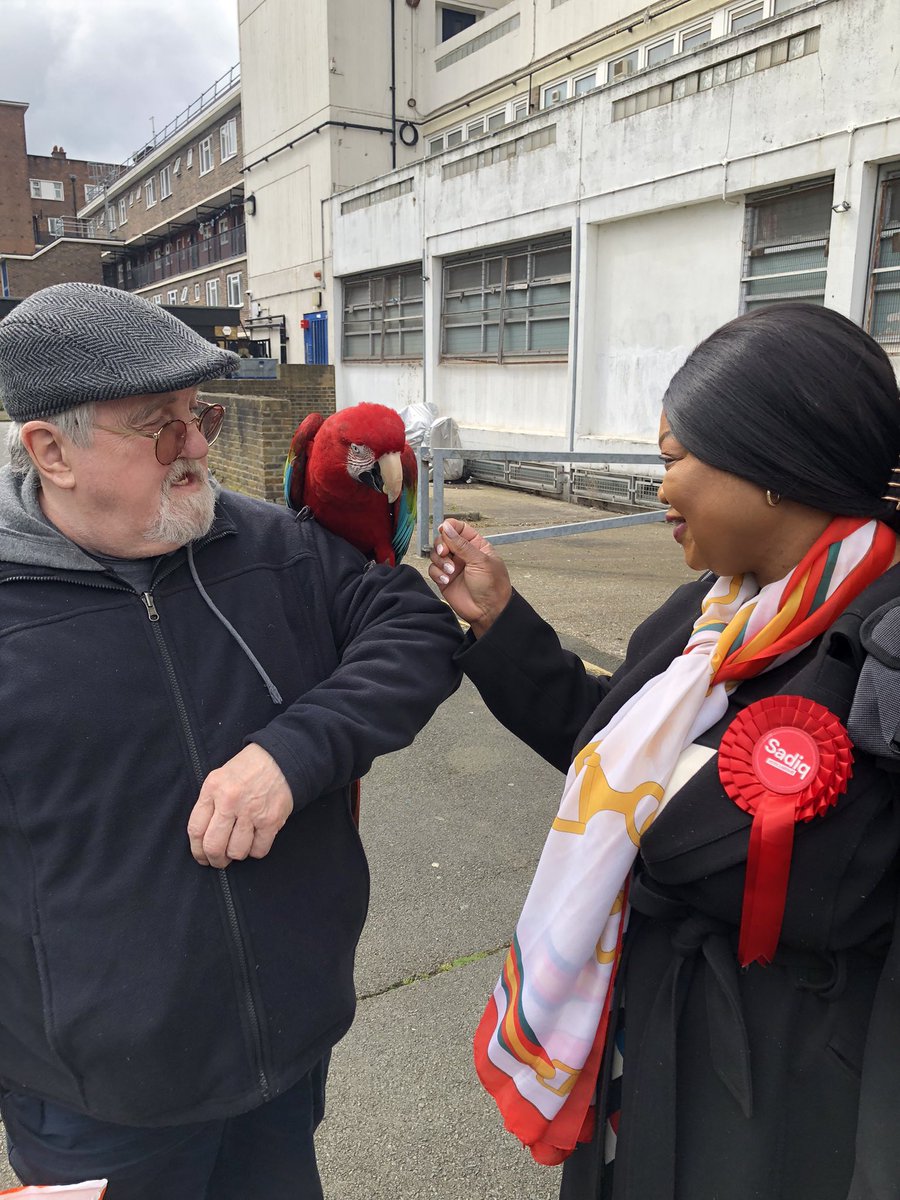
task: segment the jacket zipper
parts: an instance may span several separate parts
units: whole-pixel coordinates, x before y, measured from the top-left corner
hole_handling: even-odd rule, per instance
[[[215,868],[225,903],[232,940],[237,953],[242,984],[244,1005],[248,1016],[253,1037],[258,1084],[263,1097],[267,1102],[271,1097],[271,1091],[263,1063],[264,1057],[260,1021],[251,986],[249,964],[238,920],[234,899],[225,868]],[[203,768],[176,673],[163,634],[159,627],[160,616],[151,591],[140,595],[146,608],[165,667],[187,742],[198,785],[202,786],[206,774]]]

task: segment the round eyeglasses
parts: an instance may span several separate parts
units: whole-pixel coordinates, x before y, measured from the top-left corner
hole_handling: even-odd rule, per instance
[[[225,414],[225,408],[219,404],[206,405],[188,422],[178,419],[170,420],[154,433],[135,430],[117,430],[101,425],[94,426],[122,436],[138,436],[153,439],[155,443],[155,452],[157,460],[161,465],[170,465],[180,456],[187,439],[187,424],[195,424],[208,445],[212,446],[221,431]]]

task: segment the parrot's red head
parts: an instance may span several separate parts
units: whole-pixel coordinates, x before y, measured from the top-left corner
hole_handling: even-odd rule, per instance
[[[403,484],[401,456],[406,440],[404,422],[398,413],[389,407],[373,403],[363,403],[339,411],[324,422],[319,437],[326,438],[330,445],[333,466],[339,461],[350,477],[386,495],[389,503],[393,504],[399,495]]]

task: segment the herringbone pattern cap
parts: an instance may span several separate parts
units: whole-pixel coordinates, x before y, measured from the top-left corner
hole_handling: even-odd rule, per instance
[[[49,419],[82,403],[179,390],[235,372],[239,357],[206,341],[161,307],[124,291],[94,284],[74,282],[55,285],[30,295],[0,322],[0,400],[13,420]]]

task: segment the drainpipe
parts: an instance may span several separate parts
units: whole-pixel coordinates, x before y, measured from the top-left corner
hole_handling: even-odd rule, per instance
[[[397,124],[396,101],[396,57],[395,34],[395,0],[389,0],[390,6],[390,31],[391,53],[391,81],[390,85],[391,99],[391,141],[392,171],[397,165]]]

